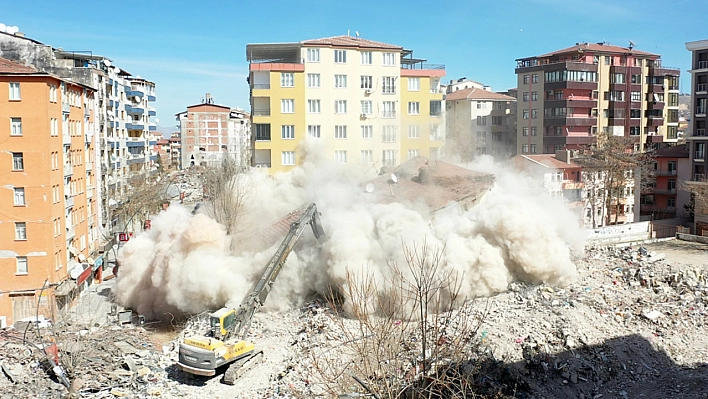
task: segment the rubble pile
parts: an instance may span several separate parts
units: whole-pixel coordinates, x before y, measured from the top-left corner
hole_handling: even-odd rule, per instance
[[[52,334],[75,392],[73,397],[92,398],[137,397],[325,398],[345,394],[365,394],[365,390],[348,375],[363,368],[347,366],[363,348],[386,351],[385,367],[393,367],[391,374],[408,383],[455,370],[480,397],[512,398],[668,398],[708,398],[708,326],[708,265],[686,265],[667,261],[662,254],[641,248],[590,248],[575,260],[579,277],[565,288],[513,282],[507,292],[490,298],[476,299],[457,311],[430,318],[426,330],[428,350],[458,345],[436,358],[428,357],[431,372],[425,377],[421,372],[422,334],[417,321],[383,320],[364,326],[320,300],[312,300],[302,308],[283,313],[257,312],[249,331],[249,338],[266,357],[231,386],[220,384],[221,374],[211,378],[186,375],[176,367],[179,340],[208,330],[208,314],[197,315],[158,344],[157,334],[139,327],[114,325],[86,328],[68,327],[62,331],[57,326],[43,335],[43,342],[50,345]],[[0,331],[0,397],[70,397],[66,388],[56,379],[42,351],[24,343],[18,331]],[[374,385],[385,376],[357,374],[366,383]],[[325,377],[338,379],[339,384],[325,384]],[[387,345],[375,346],[386,332]],[[328,367],[341,375],[320,373]],[[33,338],[34,345],[43,343]]]

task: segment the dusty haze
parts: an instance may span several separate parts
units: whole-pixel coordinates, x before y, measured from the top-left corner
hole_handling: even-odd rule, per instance
[[[489,159],[468,167],[474,170],[495,173],[495,185],[478,205],[466,212],[453,208],[436,213],[432,220],[426,210],[400,203],[376,204],[375,197],[389,193],[365,193],[360,184],[373,176],[359,176],[349,170],[313,157],[319,151],[310,149],[305,163],[291,172],[270,178],[256,169],[247,176],[252,191],[241,220],[248,230],[240,236],[228,237],[220,225],[204,214],[193,215],[178,204],[154,217],[149,231],[138,234],[118,252],[121,268],[116,287],[118,303],[135,309],[149,318],[170,318],[172,314],[191,314],[227,305],[237,306],[257,279],[280,242],[267,245],[253,239],[254,231],[268,227],[290,212],[310,202],[317,203],[326,236],[319,244],[308,230],[303,233],[300,244],[290,256],[265,306],[273,310],[297,306],[313,292],[327,292],[331,285],[341,289],[346,283],[347,272],[356,279],[370,276],[375,281],[380,295],[384,295],[393,276],[392,263],[405,270],[403,244],[420,245],[425,241],[430,248],[443,250],[441,270],[461,279],[461,294],[468,298],[491,295],[505,290],[513,280],[563,285],[575,276],[577,270],[571,259],[571,248],[582,250],[584,235],[575,218],[561,200],[552,198],[517,173],[502,169]]]

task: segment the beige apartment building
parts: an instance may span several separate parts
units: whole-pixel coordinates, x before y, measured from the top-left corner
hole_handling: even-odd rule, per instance
[[[252,139],[254,143],[253,166],[268,168],[271,174],[289,170],[303,161],[302,144],[307,136],[321,140],[325,158],[343,164],[360,165],[365,169],[393,167],[413,157],[422,156],[437,158],[444,141],[442,110],[442,95],[439,91],[440,79],[445,74],[444,66],[425,64],[426,60],[413,58],[412,51],[399,46],[350,36],[338,36],[292,43],[249,44],[246,49],[250,73],[249,80],[251,91]]]

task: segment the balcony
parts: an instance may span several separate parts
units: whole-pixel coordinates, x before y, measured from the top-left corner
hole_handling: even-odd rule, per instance
[[[271,115],[271,111],[268,107],[268,109],[253,109],[252,113],[254,117],[255,116],[269,116]]]
[[[697,64],[697,68],[695,69],[708,69],[708,61],[698,61]]]
[[[706,129],[704,128],[697,128],[695,131],[694,137],[702,137],[706,136]]]
[[[563,107],[586,108],[597,108],[597,100],[595,99],[566,98],[562,99],[555,99],[546,99],[544,103],[544,108],[559,108]]]
[[[157,127],[155,123],[149,123],[148,127],[149,131],[156,131]]]
[[[270,83],[261,83],[259,84],[254,84],[253,87],[254,90],[266,90],[270,89]]]
[[[87,172],[88,171],[92,171],[93,169],[93,164],[94,166],[93,162],[87,162],[85,166]]]
[[[155,95],[150,95],[150,94],[146,97],[148,97],[148,101],[152,102],[156,101],[156,99]]]
[[[649,117],[647,121],[646,127],[647,126],[655,127],[658,126],[662,126],[664,123],[664,119],[659,117]]]
[[[659,170],[655,170],[650,173],[654,176],[676,176],[677,174],[677,170],[663,170],[665,171]]]
[[[93,215],[89,215],[88,218],[88,222],[89,226],[93,226],[95,222],[95,219]]]
[[[696,151],[694,155],[694,161],[701,161],[705,160],[705,152],[703,151]]]
[[[70,113],[70,105],[67,103],[62,103],[62,112],[65,113]]]
[[[125,93],[127,97],[137,97],[142,98],[144,97],[144,93],[143,92],[138,90],[130,89],[131,90],[126,90],[126,93]]]
[[[383,111],[382,113],[382,117],[385,118],[395,118],[396,116],[396,112],[394,111]]]
[[[696,86],[696,93],[704,93],[708,92],[708,83],[698,83]]]
[[[156,116],[156,110],[154,108],[150,107],[148,111],[148,116]]]
[[[707,176],[706,174],[694,174],[693,179],[694,182],[704,182],[708,181]]]
[[[143,115],[145,111],[144,107],[138,106],[133,106],[129,104],[127,104],[125,108],[127,113],[133,115]]]
[[[94,188],[92,187],[87,187],[86,190],[86,196],[89,200],[90,199],[94,197]]]
[[[68,176],[72,176],[73,174],[73,166],[69,164],[65,164],[63,167],[63,174],[65,177]]]
[[[675,188],[669,189],[649,188],[649,190],[652,194],[667,195],[671,195],[676,194],[676,190]]]
[[[74,206],[74,197],[72,196],[66,196],[65,199],[65,208],[70,208]]]
[[[696,109],[696,116],[700,116],[702,117],[706,116],[706,107],[704,106],[697,106]]]
[[[650,143],[662,143],[664,142],[663,137],[663,135],[655,134],[651,134],[647,136],[647,142]]]
[[[578,117],[562,117],[564,116],[556,117],[548,117],[548,116],[544,118],[544,126],[596,126],[597,122],[596,118]]]
[[[145,129],[145,125],[141,123],[126,123],[126,129],[131,130],[143,130]]]
[[[71,143],[71,136],[67,134],[63,134],[62,137],[62,141],[63,145],[70,145]]]
[[[85,106],[83,109],[84,111],[84,116],[86,117],[90,116],[90,108],[89,108]]]
[[[66,239],[67,241],[73,239],[75,236],[75,229],[74,227],[70,227],[66,229]]]

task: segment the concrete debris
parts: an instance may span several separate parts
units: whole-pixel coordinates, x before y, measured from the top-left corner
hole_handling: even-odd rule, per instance
[[[454,370],[470,378],[478,397],[519,398],[614,398],[655,397],[708,398],[708,365],[708,336],[705,332],[708,319],[708,265],[687,265],[669,262],[661,254],[644,247],[637,248],[597,247],[575,259],[580,277],[564,288],[513,282],[509,291],[489,299],[480,299],[428,322],[425,331],[435,331],[435,339],[429,340],[427,353],[451,345],[462,344],[464,357],[436,358],[429,363],[433,373]],[[366,393],[344,372],[339,390],[328,390],[317,368],[343,369],[355,348],[375,347],[377,333],[353,319],[343,317],[324,302],[314,299],[298,309],[283,313],[257,313],[249,331],[249,340],[264,352],[264,359],[231,386],[220,384],[220,375],[210,378],[188,375],[176,368],[178,344],[185,337],[206,332],[209,326],[208,314],[195,315],[176,332],[148,331],[142,326],[122,325],[90,329],[83,334],[68,327],[64,334],[73,338],[62,340],[60,331],[56,336],[61,360],[77,394],[80,398],[149,397],[325,398]],[[0,392],[9,397],[60,397],[68,392],[56,382],[39,349],[23,344],[21,336],[11,331],[0,332]],[[396,366],[395,376],[409,382],[422,378],[422,334],[413,321],[391,320],[385,330],[398,338],[385,362]],[[368,385],[385,380],[386,374],[359,375]],[[483,320],[482,324],[470,330],[470,321]]]

